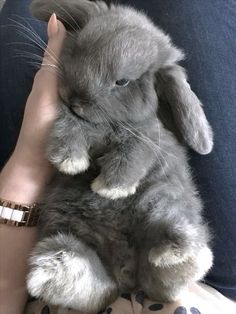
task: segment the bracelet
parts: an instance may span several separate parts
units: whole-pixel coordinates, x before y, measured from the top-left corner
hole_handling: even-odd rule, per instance
[[[6,200],[0,198],[0,223],[3,224],[20,227],[21,226],[29,227],[34,226],[36,226],[39,218],[39,211],[36,206],[36,204],[26,205],[28,204],[21,204]]]

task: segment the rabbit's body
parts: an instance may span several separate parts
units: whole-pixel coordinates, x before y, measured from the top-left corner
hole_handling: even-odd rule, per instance
[[[209,234],[201,215],[202,205],[192,180],[187,161],[186,149],[162,123],[156,115],[158,104],[157,96],[164,101],[176,102],[176,109],[172,110],[178,117],[177,125],[186,141],[197,150],[206,153],[211,149],[211,131],[197,98],[188,85],[183,69],[175,64],[182,56],[179,50],[172,46],[168,38],[144,16],[130,8],[120,7],[109,8],[102,2],[98,2],[97,7],[87,1],[70,1],[78,11],[70,11],[73,18],[88,24],[79,33],[77,47],[80,52],[78,56],[75,52],[75,35],[67,39],[61,56],[64,78],[59,83],[59,93],[62,100],[57,120],[50,136],[48,150],[48,159],[57,166],[60,171],[72,174],[87,171],[74,177],[58,174],[40,206],[42,212],[40,222],[40,240],[36,246],[31,259],[32,268],[28,278],[28,287],[31,294],[56,304],[66,305],[87,312],[97,312],[110,303],[123,291],[131,292],[135,289],[143,289],[150,298],[165,301],[175,300],[190,283],[202,278],[212,263],[212,254],[208,247]],[[46,5],[51,12],[54,1],[33,1],[35,13],[40,17],[47,19],[37,5]],[[122,81],[122,75],[130,80],[128,87],[109,87],[108,81]],[[88,22],[91,7],[103,11],[102,20],[96,16]],[[109,31],[113,36],[110,41],[101,36],[112,19],[114,24]],[[123,32],[127,33],[121,42],[129,39],[126,47],[115,49]],[[95,53],[88,47],[89,42],[94,47],[98,43],[96,57],[97,67],[90,65],[96,62],[91,57]],[[106,61],[114,72],[117,66],[123,74],[114,76],[107,68]],[[156,48],[151,44],[155,37],[161,39]],[[61,5],[69,10],[68,3],[61,0]],[[107,48],[114,55],[103,56]],[[141,40],[146,33],[147,47]],[[79,16],[80,11],[87,12],[86,16]],[[71,59],[76,60],[76,67],[72,66]],[[158,55],[158,63],[153,64]],[[129,55],[130,49],[135,54]],[[122,70],[121,60],[125,66]],[[123,27],[122,33],[117,30]],[[57,5],[52,11],[57,11]]]

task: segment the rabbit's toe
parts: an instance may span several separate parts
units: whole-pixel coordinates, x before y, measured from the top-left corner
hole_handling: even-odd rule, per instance
[[[135,184],[129,187],[120,186],[116,187],[107,187],[103,179],[99,177],[97,177],[93,182],[91,186],[91,189],[96,193],[103,197],[108,198],[114,200],[120,198],[124,198],[130,195],[135,194],[136,190],[138,184]]]

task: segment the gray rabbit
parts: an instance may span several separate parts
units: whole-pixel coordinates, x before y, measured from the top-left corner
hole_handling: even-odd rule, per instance
[[[210,236],[207,226],[202,217],[202,203],[192,179],[187,160],[187,154],[184,142],[201,154],[208,154],[213,147],[212,131],[203,112],[201,103],[189,86],[185,72],[178,62],[183,59],[183,53],[173,45],[169,37],[153,24],[146,15],[129,7],[118,5],[108,5],[102,1],[92,2],[85,0],[33,0],[31,9],[35,17],[47,21],[54,11],[66,27],[68,32],[60,58],[58,91],[60,100],[57,119],[51,131],[47,149],[48,159],[60,170],[39,205],[41,211],[40,226],[40,238],[30,258],[31,267],[27,282],[29,293],[53,304],[67,306],[88,313],[96,313],[114,301],[120,292],[141,289],[152,299],[162,301],[175,301],[190,283],[202,279],[212,264],[212,254],[209,248]],[[175,130],[171,132],[164,122],[163,112],[173,119],[169,127]]]

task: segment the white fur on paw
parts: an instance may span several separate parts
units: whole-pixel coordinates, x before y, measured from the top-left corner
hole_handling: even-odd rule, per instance
[[[87,287],[90,286],[88,270],[84,260],[70,252],[64,252],[50,252],[44,255],[38,256],[34,258],[34,266],[28,275],[27,288],[31,295],[37,298],[41,298],[45,301],[55,305],[75,306],[75,301],[73,300],[78,293],[82,294],[85,286]],[[85,283],[87,280],[87,285]]]
[[[120,187],[110,188],[106,187],[106,186],[103,180],[99,177],[97,177],[93,182],[91,186],[91,189],[96,193],[103,197],[108,198],[114,200],[120,198],[124,198],[135,193],[138,184],[128,187]]]
[[[149,258],[150,263],[158,267],[168,267],[181,263],[187,259],[188,257],[188,255],[183,253],[182,250],[175,248],[171,248],[171,247],[163,252],[164,253],[160,252],[160,248],[157,248],[155,247],[150,250],[148,258]]]
[[[89,165],[89,160],[87,157],[83,157],[81,158],[69,158],[65,159],[62,163],[60,163],[58,167],[59,171],[60,171],[66,174],[73,175],[83,172],[88,169]]]
[[[40,244],[31,258],[30,263],[32,267],[27,278],[27,288],[31,295],[37,298],[41,298],[45,301],[55,305],[60,305],[73,308],[88,313],[93,312],[105,305],[103,300],[107,300],[111,294],[116,289],[116,285],[107,274],[101,262],[94,251],[71,236],[63,235],[59,235],[52,238],[48,238]],[[54,246],[58,246],[59,240],[63,244],[68,244],[67,248],[57,251],[46,251],[47,247],[53,246],[53,241],[55,241]],[[70,245],[72,251],[68,250]]]
[[[46,286],[50,287],[50,289],[53,289],[53,286],[60,283],[60,280],[63,281],[64,271],[63,263],[62,262],[63,252],[59,251],[57,252],[50,252],[31,258],[31,262],[34,266],[33,267],[28,275],[27,282],[27,287],[31,295],[38,298],[43,297],[46,301],[47,297],[47,291]],[[55,295],[55,299],[59,299],[56,297]],[[56,302],[59,300],[55,300]]]
[[[206,246],[202,248],[196,257],[195,261],[196,263],[197,269],[196,274],[194,278],[194,280],[198,281],[198,280],[202,279],[209,269],[212,267],[213,263],[213,254],[211,250]]]

